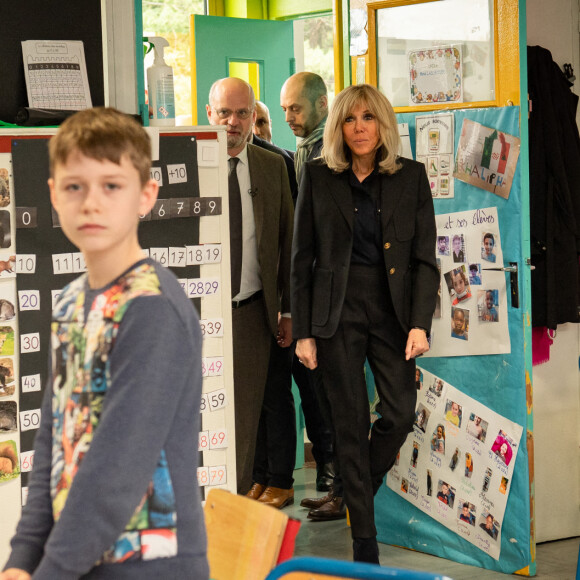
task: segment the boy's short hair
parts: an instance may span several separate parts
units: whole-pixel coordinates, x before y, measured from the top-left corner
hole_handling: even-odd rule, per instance
[[[76,151],[87,157],[101,161],[107,160],[119,165],[123,154],[127,156],[139,174],[142,186],[150,179],[151,155],[151,145],[149,137],[143,127],[132,117],[113,108],[97,107],[80,111],[65,120],[60,127],[56,135],[51,138],[49,143],[50,175],[54,178],[54,172],[57,165],[66,163],[70,155]]]

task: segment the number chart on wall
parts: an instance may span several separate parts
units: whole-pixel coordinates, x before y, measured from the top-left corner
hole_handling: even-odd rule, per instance
[[[200,466],[198,470],[198,482],[205,498],[205,487],[218,485],[235,491],[235,469],[231,339],[231,310],[229,282],[229,256],[227,215],[222,215],[222,193],[227,190],[224,133],[202,128],[184,128],[165,133],[150,129],[154,158],[150,175],[160,186],[158,199],[151,213],[140,217],[139,238],[145,253],[174,272],[199,313],[204,342],[202,355],[204,383],[201,405],[202,429],[199,436]],[[47,381],[51,310],[63,287],[86,270],[83,256],[64,236],[56,214],[51,208],[47,183],[49,133],[41,135],[24,132],[0,139],[6,172],[13,174],[14,200],[14,222],[17,233],[17,253],[10,245],[0,251],[1,286],[5,277],[11,281],[12,290],[0,288],[0,342],[19,343],[19,352],[3,361],[4,350],[0,350],[0,394],[10,391],[15,395],[8,406],[0,411],[12,420],[12,437],[0,446],[10,446],[21,474],[22,502],[26,501],[28,477],[34,462],[33,442],[41,417],[41,404]],[[18,314],[19,338],[7,323],[11,311],[13,319]],[[10,241],[10,229],[3,237]],[[0,423],[2,437],[7,430]],[[3,217],[0,208],[0,225]]]

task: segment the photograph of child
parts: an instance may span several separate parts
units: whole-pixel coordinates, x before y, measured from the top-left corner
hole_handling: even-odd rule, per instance
[[[499,488],[500,493],[501,493],[505,495],[507,493],[507,489],[509,481],[506,477],[502,476]]]
[[[404,491],[402,492],[407,493],[408,491],[408,485],[409,487],[408,481],[404,478],[403,477],[401,484],[401,491]]]
[[[449,256],[449,237],[447,236],[438,236],[437,241],[437,254],[440,256]]]
[[[445,408],[445,420],[451,423],[457,427],[461,427],[462,415],[462,407],[457,403],[451,400],[447,400]]]
[[[501,429],[490,450],[495,453],[505,464],[507,466],[511,461],[513,453],[511,442],[506,433]]]
[[[465,262],[464,239],[462,234],[457,234],[452,237],[453,257],[453,261],[456,263],[460,263]]]
[[[497,309],[498,305],[498,289],[493,290],[478,290],[478,306],[479,320],[482,322],[498,322],[499,318]]]
[[[466,428],[468,434],[482,442],[486,441],[485,440],[488,424],[486,421],[482,421],[482,418],[478,416],[471,412]]]
[[[482,516],[482,520],[478,526],[489,535],[492,539],[496,540],[498,536],[498,528],[494,519],[492,515],[488,513]]]
[[[482,249],[481,258],[489,262],[496,263],[496,256],[494,252],[495,240],[494,235],[488,232],[484,234],[482,242]]]
[[[459,448],[456,447],[451,459],[449,466],[452,472],[453,471],[454,471],[457,466],[459,460],[460,452]]]
[[[418,391],[422,389],[423,383],[423,376],[422,371],[418,368],[416,368],[415,375],[415,382],[416,388]]]
[[[469,265],[469,281],[470,285],[481,285],[481,273],[480,264],[474,263]]]
[[[433,433],[431,441],[431,449],[436,452],[443,454],[445,453],[445,428],[442,424],[438,424],[436,428]]]
[[[435,379],[433,383],[429,388],[429,391],[436,395],[436,396],[441,397],[443,391],[443,387],[444,385],[443,380],[436,378]]]
[[[464,472],[465,477],[470,478],[471,478],[473,471],[473,458],[471,454],[470,453],[466,453],[465,458],[465,474]]]
[[[463,340],[468,340],[469,316],[469,310],[454,307],[452,308],[451,323],[451,337]]]
[[[458,519],[471,525],[475,526],[476,513],[476,509],[474,504],[461,500],[459,502],[460,507],[458,509]]]
[[[417,441],[413,441],[413,448],[411,458],[411,462],[410,462],[412,467],[416,467],[417,466],[417,462],[419,451],[419,445]]]
[[[472,297],[471,290],[466,273],[466,267],[463,265],[446,273],[445,276],[453,306],[454,306]]]
[[[428,420],[430,415],[430,411],[422,404],[420,403],[416,412],[415,426],[422,432],[425,433]]]
[[[448,483],[441,480],[439,480],[437,498],[438,500],[452,508],[454,503],[455,493],[455,488],[451,487]]]

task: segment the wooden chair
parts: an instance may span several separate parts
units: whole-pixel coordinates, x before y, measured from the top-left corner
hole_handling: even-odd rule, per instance
[[[290,549],[282,550],[289,558],[293,552],[293,542],[299,526],[288,524],[297,524],[281,511],[243,496],[233,494],[223,489],[212,489],[207,496],[204,510],[208,542],[208,557],[210,568],[210,579],[215,580],[263,580],[278,563],[283,544],[291,543]]]

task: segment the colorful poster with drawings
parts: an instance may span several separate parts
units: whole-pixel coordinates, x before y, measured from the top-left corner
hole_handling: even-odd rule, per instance
[[[422,380],[418,396],[414,428],[401,448],[397,461],[387,475],[387,486],[416,507],[497,560],[500,556],[502,526],[522,431],[521,426],[492,411],[435,375],[418,367]]]
[[[423,356],[428,357],[503,354],[511,352],[507,312],[508,298],[506,290],[506,275],[501,269],[504,264],[500,238],[497,207],[436,215],[437,231],[436,254],[441,280],[431,331],[431,349]]]
[[[416,159],[425,165],[433,198],[454,198],[454,180],[452,174],[452,168],[454,149],[454,115],[450,113],[416,116]]]
[[[460,45],[450,45],[409,51],[408,56],[410,88],[410,106],[438,103],[459,103],[463,101],[462,58]]]
[[[520,149],[520,139],[506,133],[500,132],[493,128],[486,127],[472,120],[464,119],[457,149],[453,176],[465,182],[493,193],[503,198],[508,199],[516,167]]]

